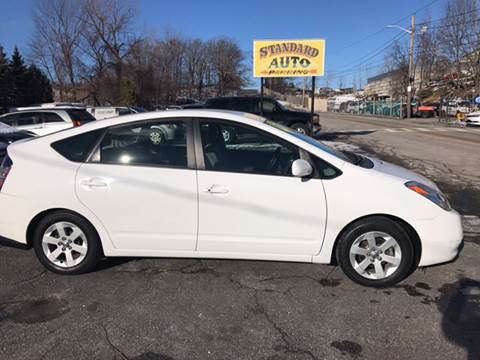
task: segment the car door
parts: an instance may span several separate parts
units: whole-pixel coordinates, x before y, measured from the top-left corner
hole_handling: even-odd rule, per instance
[[[68,128],[73,127],[72,122],[67,122],[61,117],[57,113],[51,112],[41,112],[42,125],[42,129],[38,131],[39,135],[44,135],[48,134]]]
[[[197,250],[201,252],[240,254],[244,257],[261,258],[273,258],[281,256],[308,256],[316,254],[321,247],[326,221],[326,205],[323,187],[320,179],[302,179],[291,176],[291,164],[303,154],[299,148],[279,138],[251,126],[244,126],[234,122],[205,119],[199,119],[196,140],[201,136],[201,146],[196,144],[197,152],[202,154],[198,160],[199,222],[198,244]],[[240,135],[233,144],[225,143],[222,133],[226,131],[233,131]]]
[[[38,135],[41,135],[42,125],[41,117],[39,112],[20,112],[7,116],[7,120],[8,121],[4,122],[18,129],[32,132]]]
[[[76,179],[76,189],[79,200],[96,215],[106,228],[116,248],[122,250],[159,250],[165,252],[194,252],[197,238],[197,185],[190,123],[182,120],[163,119],[111,127],[106,131],[89,161],[80,166]],[[172,136],[167,138],[163,135],[162,128],[168,128]]]

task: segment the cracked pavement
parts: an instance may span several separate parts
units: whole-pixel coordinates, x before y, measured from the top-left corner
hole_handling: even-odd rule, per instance
[[[163,359],[366,359],[375,358],[404,359],[444,358],[453,359],[478,359],[480,355],[480,270],[478,263],[480,252],[480,223],[479,154],[472,142],[477,141],[470,134],[452,133],[451,143],[446,132],[440,137],[411,133],[372,132],[365,134],[339,134],[338,130],[359,130],[383,126],[409,126],[388,120],[359,119],[335,115],[322,115],[324,138],[341,146],[354,146],[362,151],[411,168],[437,181],[463,215],[466,228],[465,246],[457,261],[443,265],[420,269],[395,287],[384,289],[365,288],[350,282],[336,266],[326,265],[256,261],[173,259],[106,259],[94,273],[71,277],[57,275],[44,271],[32,252],[0,244],[0,359]],[[424,123],[415,126],[434,126]]]

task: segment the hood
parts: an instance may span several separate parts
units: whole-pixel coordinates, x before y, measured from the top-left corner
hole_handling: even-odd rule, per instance
[[[299,110],[286,109],[285,112],[291,115],[294,115],[298,117],[305,117],[310,118],[311,116],[311,112],[310,112]],[[319,114],[315,113],[313,113],[317,115]]]
[[[401,178],[405,180],[405,182],[410,181],[416,181],[424,184],[436,190],[439,190],[437,185],[432,181],[427,178],[412,171],[388,162],[379,159],[373,158],[369,158],[374,164],[373,170],[386,174]]]
[[[34,137],[34,135],[24,131],[18,131],[14,132],[10,132],[4,133],[0,132],[0,143],[4,143],[9,144],[23,139],[30,138]]]

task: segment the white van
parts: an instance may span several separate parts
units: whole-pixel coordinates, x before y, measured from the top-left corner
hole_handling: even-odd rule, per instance
[[[138,113],[139,111],[129,107],[87,107],[87,111],[92,114],[95,118],[97,120],[101,120],[114,117]]]

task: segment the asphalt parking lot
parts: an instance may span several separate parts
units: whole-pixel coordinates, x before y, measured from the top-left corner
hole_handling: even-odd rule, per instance
[[[7,359],[333,359],[368,359],[372,358],[409,359],[443,358],[448,359],[476,359],[480,358],[480,237],[480,152],[480,131],[445,127],[430,121],[408,121],[381,120],[329,114],[321,116],[324,132],[320,138],[338,147],[353,148],[411,168],[437,181],[463,216],[466,236],[463,250],[456,262],[417,270],[408,279],[392,288],[384,289],[364,288],[348,280],[337,267],[328,265],[251,261],[163,259],[106,259],[96,272],[74,277],[59,276],[45,271],[31,251],[0,244],[0,359]]]

